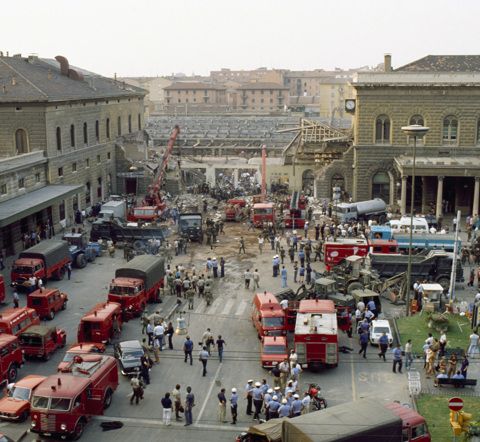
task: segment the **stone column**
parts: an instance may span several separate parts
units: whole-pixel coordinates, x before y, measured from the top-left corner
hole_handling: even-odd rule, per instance
[[[406,208],[407,188],[407,176],[402,176],[401,179],[401,206],[400,211],[401,209],[401,214],[404,215],[406,214]]]
[[[478,216],[480,187],[480,177],[475,177],[474,193],[473,202],[473,206],[472,215],[474,216]]]
[[[215,167],[212,165],[207,165],[205,174],[206,176],[206,182],[211,186],[215,186],[216,182]]]
[[[444,177],[439,175],[438,180],[437,190],[436,207],[436,217],[437,219],[442,216],[442,211],[443,191],[443,183]]]
[[[425,215],[427,211],[427,200],[426,202],[427,196],[427,181],[428,183],[427,177],[423,176],[421,177],[422,187],[421,206],[421,213]]]
[[[233,172],[233,180],[234,188],[236,189],[238,187],[239,179],[239,171],[238,169],[234,169]]]

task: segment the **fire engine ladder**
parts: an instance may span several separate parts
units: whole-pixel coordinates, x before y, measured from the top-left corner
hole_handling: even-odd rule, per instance
[[[299,192],[298,191],[294,191],[292,194],[290,202],[290,209],[298,209],[299,196]]]

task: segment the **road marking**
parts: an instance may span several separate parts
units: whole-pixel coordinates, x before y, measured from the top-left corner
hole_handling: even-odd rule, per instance
[[[218,297],[219,298],[215,299],[211,306],[208,308],[207,309],[205,313],[208,314],[212,315],[215,314],[216,310],[220,305],[222,303],[222,299]]]
[[[357,395],[355,377],[355,369],[354,356],[351,352],[350,354],[350,358],[351,364],[350,362],[351,369],[351,373],[352,393],[352,400],[355,401],[357,400]],[[352,344],[353,340],[351,338],[350,340],[350,348],[354,348]]]
[[[230,311],[230,310],[233,306],[235,302],[235,300],[233,299],[228,299],[223,310],[221,314],[223,315],[227,315]]]
[[[248,302],[246,301],[241,301],[235,313],[236,316],[241,316],[244,312],[248,304]]]
[[[193,311],[196,313],[203,313],[204,308],[206,304],[206,302],[202,299],[195,310]]]
[[[100,416],[93,416],[93,420],[102,421],[120,421],[126,424],[126,426],[140,426],[144,425],[150,427],[154,427],[165,428],[161,417],[157,418],[147,418],[138,419],[140,418],[122,417]],[[247,431],[249,427],[230,427],[219,425],[200,423],[195,422],[195,426],[197,427],[209,429],[229,431]],[[184,427],[183,422],[179,422],[171,421],[171,427]],[[4,426],[9,424],[6,422]],[[0,423],[0,428],[2,425]],[[136,424],[138,425],[131,425]]]
[[[194,424],[198,424],[202,416],[208,402],[211,394],[216,383],[216,380],[222,367],[222,364],[219,364],[219,365],[212,380],[207,394],[205,398],[201,408],[198,416]]]

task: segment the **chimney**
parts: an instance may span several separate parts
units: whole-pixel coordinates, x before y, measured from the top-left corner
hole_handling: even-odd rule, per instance
[[[390,54],[386,53],[388,54],[384,54],[384,71],[387,72],[388,72],[392,71],[391,54]]]
[[[63,56],[59,56],[61,55],[55,57],[55,60],[59,62],[60,66],[61,74],[65,76],[68,76],[69,74],[69,63],[67,59]]]
[[[117,74],[115,71],[114,76],[114,80],[116,83],[117,79]]]

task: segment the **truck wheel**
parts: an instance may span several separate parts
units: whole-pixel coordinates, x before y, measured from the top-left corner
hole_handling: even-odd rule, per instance
[[[13,364],[9,367],[8,372],[8,382],[11,383],[15,382],[17,378],[18,372],[17,366],[14,364]]]
[[[49,320],[53,320],[55,317],[55,311],[52,309],[49,314],[48,317]]]
[[[357,290],[358,289],[362,290],[364,288],[362,283],[358,282],[359,281],[355,281],[351,283],[347,286],[347,294],[351,294],[353,290]]]
[[[441,285],[443,287],[444,291],[448,291],[450,286],[450,279],[446,277],[441,277],[437,279],[437,283]]]
[[[81,269],[85,267],[87,265],[87,261],[85,256],[86,255],[82,253],[78,255],[77,256],[75,260],[76,266]]]
[[[109,408],[112,402],[113,395],[113,391],[109,388],[108,388],[105,395],[104,402],[104,410],[105,410]]]
[[[82,417],[77,423],[74,430],[73,435],[73,440],[77,440],[80,439],[84,431],[85,425],[85,421]]]

